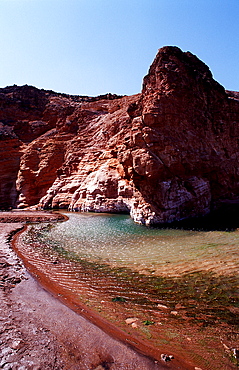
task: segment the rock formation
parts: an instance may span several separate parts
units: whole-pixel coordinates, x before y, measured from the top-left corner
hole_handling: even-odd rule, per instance
[[[1,135],[0,174],[1,181],[0,208],[14,207],[23,208],[33,206],[44,209],[59,208],[78,211],[113,212],[128,212],[135,221],[144,224],[167,223],[173,221],[206,214],[222,202],[237,201],[239,194],[238,146],[239,138],[239,93],[226,91],[221,85],[214,80],[208,67],[194,55],[188,52],[182,52],[178,47],[163,47],[159,51],[143,82],[142,93],[132,96],[118,96],[109,94],[94,98],[62,94],[41,90],[28,86],[19,87],[15,86],[0,89],[0,130]]]

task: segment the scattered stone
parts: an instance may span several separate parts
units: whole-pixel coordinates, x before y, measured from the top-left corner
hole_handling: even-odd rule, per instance
[[[174,356],[172,355],[165,354],[161,354],[161,359],[166,362],[168,362],[172,360],[173,358],[174,360]]]
[[[233,355],[238,361],[239,359],[239,350],[235,348],[232,349],[233,353]]]
[[[224,348],[225,348],[226,351],[230,350],[230,349],[226,344],[222,343]]]
[[[93,370],[105,370],[105,369],[102,365],[100,365],[98,366]]]
[[[133,323],[134,323],[139,320],[139,319],[135,317],[133,318],[128,318],[125,320],[126,324],[131,325]]]
[[[131,325],[133,329],[134,328],[138,328],[138,325],[139,319],[135,317],[133,318],[128,318],[125,320],[126,324]]]
[[[175,316],[179,315],[178,314],[178,312],[176,311],[171,311],[171,314]]]
[[[21,339],[18,339],[14,340],[10,347],[15,350],[19,348],[21,344],[22,340]]]
[[[157,307],[161,309],[169,309],[166,305],[160,304],[158,304]]]

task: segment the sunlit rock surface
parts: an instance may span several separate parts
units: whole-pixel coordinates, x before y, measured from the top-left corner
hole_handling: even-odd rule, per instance
[[[128,212],[135,221],[143,224],[166,223],[182,219],[206,214],[223,201],[237,200],[239,193],[238,147],[239,131],[239,93],[227,91],[213,79],[209,68],[194,55],[188,52],[184,53],[178,47],[165,47],[160,49],[143,82],[142,93],[132,96],[118,96],[109,94],[94,98],[62,94],[41,90],[28,86],[19,87],[15,86],[0,89],[0,130],[1,134],[0,167],[1,188],[0,199],[0,208],[16,207],[21,208],[32,206],[45,209],[50,208],[66,208],[77,211],[114,212]]]

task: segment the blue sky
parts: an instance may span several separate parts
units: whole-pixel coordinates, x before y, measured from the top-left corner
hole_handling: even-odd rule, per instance
[[[131,95],[141,91],[142,80],[160,47],[167,45],[176,45],[184,51],[190,51],[195,54],[209,66],[216,80],[222,84],[226,89],[239,91],[239,0],[0,0],[0,86],[29,84],[37,87],[66,93],[93,96],[110,92],[113,93]]]

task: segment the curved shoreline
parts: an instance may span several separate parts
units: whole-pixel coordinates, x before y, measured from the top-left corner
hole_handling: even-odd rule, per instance
[[[58,286],[55,282],[49,280],[48,277],[28,261],[17,247],[18,235],[26,230],[27,225],[13,237],[12,242],[14,250],[22,261],[30,273],[41,285],[45,289],[60,301],[75,312],[91,322],[107,334],[123,343],[144,356],[146,356],[154,362],[161,362],[161,354],[167,352],[168,348],[156,348],[146,342],[126,333],[115,325],[110,322],[84,304],[74,299],[74,295],[67,290],[64,290],[61,286],[60,290]],[[195,367],[185,363],[182,359],[177,357],[174,361],[168,364],[167,368],[172,369],[193,370]]]
[[[184,360],[178,356],[170,363],[164,363],[161,359],[161,353],[168,353],[166,348],[156,348],[142,340],[139,340],[131,335],[127,334],[96,313],[83,304],[76,303],[74,300],[74,296],[65,291],[59,290],[57,284],[50,282],[48,278],[27,261],[18,249],[16,245],[18,236],[16,234],[13,238],[14,249],[18,255],[23,261],[26,267],[29,271],[40,283],[40,285],[65,305],[82,317],[82,316],[88,320],[113,338],[115,338],[128,348],[132,348],[132,350],[137,352],[138,356],[143,356],[143,365],[146,356],[151,366],[145,368],[144,365],[139,369],[175,369],[190,370],[195,369],[195,367],[184,362]],[[34,212],[20,211],[10,213],[6,216],[11,218],[11,220],[16,216],[18,220],[20,215],[26,218],[28,222],[39,222],[42,215],[42,221],[57,221],[62,220],[62,214],[41,212],[41,216],[38,212]],[[131,369],[131,367],[127,367],[127,369]],[[133,366],[132,369],[137,370]]]
[[[156,370],[165,369],[164,364],[160,364],[145,356],[133,350],[128,346],[110,336],[89,321],[66,306],[66,302],[62,303],[46,290],[30,275],[9,245],[8,236],[23,228],[23,223],[0,223],[0,261],[1,267],[0,298],[0,334],[0,351],[1,355],[0,362],[1,367],[12,365],[14,369],[20,366],[29,369],[43,369],[48,370],[53,369],[58,370],[62,369],[67,370],[100,370],[104,369],[121,370],[127,369],[132,370],[140,369],[145,370]]]
[[[17,247],[17,241],[19,234],[19,231],[12,239],[12,243],[14,250],[22,261],[30,273],[41,285],[45,289],[60,301],[78,314],[82,316],[101,329],[107,334],[123,343],[144,356],[147,356],[154,363],[163,363],[161,360],[161,354],[166,352],[166,348],[156,348],[144,341],[134,337],[126,333],[116,326],[105,319],[96,312],[90,309],[82,303],[77,302],[74,300],[74,296],[67,291],[59,290],[59,287],[53,282],[48,279],[41,271],[37,270],[34,265],[29,262],[19,250]],[[187,364],[180,358],[176,358],[171,362],[167,364],[167,368],[172,369],[193,370],[194,366]],[[42,221],[50,221],[47,217],[43,217]],[[59,220],[57,212],[52,215],[56,215],[56,221]],[[27,225],[26,224],[20,233],[26,229]],[[64,214],[59,216],[64,216],[66,220],[67,218]],[[32,215],[34,218],[34,211]]]

